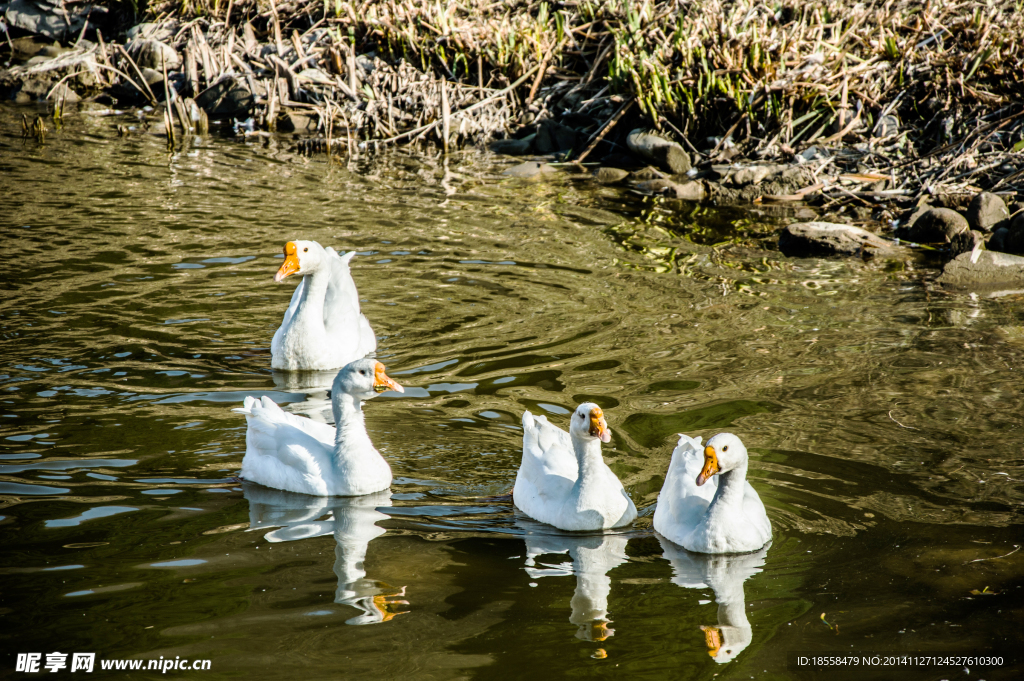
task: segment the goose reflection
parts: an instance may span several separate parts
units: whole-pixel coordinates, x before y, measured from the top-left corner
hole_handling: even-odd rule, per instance
[[[607,573],[628,560],[625,550],[629,537],[619,534],[563,534],[551,527],[525,519],[517,519],[516,525],[523,529],[526,546],[526,570],[531,578],[575,575],[577,580],[576,588],[572,598],[570,622],[578,626],[576,637],[588,641],[603,641],[615,633],[608,625],[611,621],[608,617],[608,598],[611,588],[611,578]],[[551,554],[568,554],[572,563],[551,564],[539,562],[537,558]]]
[[[746,616],[744,593],[744,583],[749,577],[761,572],[769,546],[755,552],[742,554],[700,554],[691,552],[658,535],[663,549],[663,555],[671,564],[674,574],[672,582],[684,588],[703,589],[709,587],[713,590],[718,607],[718,626],[702,626],[709,655],[721,664],[731,661],[751,643],[753,636],[752,628]]]
[[[385,583],[367,578],[364,565],[369,542],[387,531],[375,523],[391,518],[377,508],[392,506],[390,490],[356,497],[316,497],[273,489],[243,481],[243,493],[249,504],[250,530],[271,529],[263,536],[271,543],[295,541],[332,534],[336,543],[333,569],[339,580],[334,602],[356,607],[362,613],[347,620],[347,624],[358,625],[385,622],[404,612],[397,609],[397,605],[409,605],[404,599],[405,588],[394,588]]]

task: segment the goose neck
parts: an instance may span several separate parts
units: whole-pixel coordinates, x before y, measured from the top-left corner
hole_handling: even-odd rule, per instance
[[[322,327],[323,321],[323,308],[329,281],[329,273],[321,270],[317,270],[305,276],[304,285],[295,319],[296,323],[303,324],[318,321]]]
[[[336,427],[336,443],[335,452],[337,456],[342,456],[368,447],[372,450],[372,445],[365,427],[364,416],[361,406],[362,400],[350,394],[338,391],[333,397],[332,404]]]
[[[718,488],[712,502],[712,507],[725,508],[738,507],[742,505],[745,489],[745,478],[748,465],[744,464],[719,475]]]
[[[596,438],[584,438],[573,435],[572,440],[573,448],[576,456],[579,468],[579,480],[591,477],[600,467],[603,463],[601,448],[601,442]]]

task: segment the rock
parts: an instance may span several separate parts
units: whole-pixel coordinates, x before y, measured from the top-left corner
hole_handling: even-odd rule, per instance
[[[646,181],[656,179],[667,179],[665,175],[656,169],[649,167],[647,167],[630,173],[630,179],[637,181]]]
[[[679,175],[684,174],[692,168],[689,156],[679,144],[664,139],[650,132],[646,132],[641,129],[635,129],[628,134],[626,142],[629,149],[640,156],[652,162],[665,172]]]
[[[128,51],[140,69],[149,68],[162,72],[165,65],[168,71],[173,71],[182,65],[182,58],[174,48],[160,41],[151,39],[141,39],[129,42],[127,46]]]
[[[987,250],[979,250],[963,253],[947,263],[944,268],[943,273],[938,279],[939,283],[955,286],[990,286],[1010,284],[1024,285],[1024,257]]]
[[[299,79],[323,85],[334,86],[335,82],[328,74],[321,70],[316,68],[306,68],[297,74]]]
[[[126,41],[130,43],[131,41],[150,39],[165,42],[173,40],[174,37],[178,30],[178,21],[171,20],[158,23],[151,22],[141,23],[134,26],[126,31]]]
[[[612,184],[620,182],[629,176],[629,172],[618,168],[600,167],[594,171],[594,177],[597,182],[603,184]]]
[[[231,117],[240,118],[247,117],[253,109],[254,99],[243,79],[235,76],[224,76],[217,82],[195,97],[196,104],[205,110],[210,117],[217,118],[224,118]]]
[[[898,238],[920,243],[949,243],[956,234],[969,230],[968,222],[964,217],[955,211],[947,208],[929,208],[918,215],[917,219],[907,225],[896,230],[895,234]]]
[[[987,250],[1002,252],[1010,252],[1007,244],[1009,233],[1009,228],[1003,227],[995,230],[986,244]]]
[[[151,86],[158,84],[162,84],[163,80],[163,76],[161,72],[149,67],[143,67],[141,70],[144,81]]]
[[[898,119],[892,115],[886,115],[879,118],[872,132],[874,136],[882,138],[897,134],[899,127]]]
[[[554,122],[550,125],[550,133],[556,149],[561,152],[568,151],[575,148],[577,141],[577,132],[570,127]]]
[[[725,182],[734,186],[740,187],[759,184],[766,179],[781,173],[787,167],[775,165],[755,165],[736,168],[731,166],[713,167],[713,171]]]
[[[1019,254],[1024,253],[1024,213],[1016,215],[1006,226],[997,227],[994,232],[987,245],[988,250]]]
[[[58,0],[13,0],[6,5],[3,17],[7,26],[22,29],[30,33],[46,36],[51,39],[74,39],[81,30],[87,18],[94,24],[102,18],[98,15],[107,13],[107,8],[90,5],[71,5]]]
[[[781,231],[779,238],[779,247],[783,254],[793,257],[821,255],[873,255],[877,254],[894,255],[904,252],[904,250],[874,234],[863,229],[846,225],[823,222],[794,223]]]
[[[985,243],[984,233],[976,230],[957,233],[951,240],[950,244],[950,255],[954,258],[962,253],[967,253],[971,252],[977,248],[983,248]]]
[[[648,191],[654,193],[662,194],[671,198],[690,201],[701,201],[705,199],[707,194],[703,183],[698,181],[690,181],[682,183],[678,183],[662,178],[657,178],[638,183],[635,187],[642,191]]]
[[[989,233],[1009,218],[1009,212],[1001,197],[989,192],[981,192],[974,197],[967,209],[966,218],[971,228]]]
[[[535,153],[542,155],[552,154],[556,149],[555,144],[551,136],[550,129],[544,120],[537,128],[536,135],[534,139],[533,146]]]
[[[544,174],[553,173],[557,172],[557,168],[542,162],[528,161],[509,168],[502,173],[503,176],[525,179],[534,178]]]
[[[616,152],[603,156],[600,160],[603,165],[619,168],[635,168],[645,165],[642,160],[632,154]]]
[[[318,127],[318,117],[306,114],[291,112],[287,112],[278,118],[276,125],[276,129],[281,132],[315,132]]]
[[[697,181],[688,181],[690,182],[679,183],[675,184],[664,193],[670,197],[681,200],[697,202],[703,201],[706,197],[707,193],[703,182]]]
[[[522,139],[513,139],[495,140],[490,143],[490,149],[495,153],[511,155],[525,155],[531,153],[532,146],[532,142],[535,137],[534,134]]]
[[[81,102],[81,97],[65,83],[58,84],[50,93],[48,99],[53,102],[58,103],[63,100],[65,105]]]

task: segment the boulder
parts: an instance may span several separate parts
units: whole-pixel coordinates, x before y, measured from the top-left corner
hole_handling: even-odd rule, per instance
[[[953,237],[950,243],[950,257],[954,258],[963,253],[968,253],[972,252],[977,248],[983,248],[985,243],[985,235],[981,232],[977,230],[970,230],[965,232],[960,232]]]
[[[703,201],[706,197],[707,193],[703,182],[697,181],[688,181],[690,182],[675,183],[665,191],[666,195],[676,199],[697,202]]]
[[[986,250],[962,253],[945,265],[943,273],[938,279],[939,283],[955,286],[974,287],[1008,285],[1024,285],[1024,257]]]
[[[661,170],[673,174],[684,174],[692,168],[689,156],[679,144],[664,139],[652,133],[639,129],[635,129],[628,134],[626,142],[629,149],[638,155],[657,165]]]
[[[882,238],[861,228],[839,224],[823,222],[793,223],[781,231],[779,238],[779,247],[783,254],[793,257],[808,256],[855,255],[873,255],[877,254],[894,255],[905,253],[905,250]]]
[[[92,14],[106,14],[107,8],[93,5],[66,4],[61,0],[11,0],[6,6],[0,19],[5,19],[6,26],[18,28],[30,33],[41,35],[51,39],[73,40],[81,30],[88,17],[94,24],[101,18]]]
[[[637,181],[647,181],[657,179],[667,179],[665,175],[659,171],[649,166],[630,173],[630,179]]]
[[[954,210],[946,208],[930,208],[917,215],[916,219],[905,227],[897,229],[894,235],[898,238],[920,243],[949,243],[956,234],[969,230],[969,225],[966,219]]]
[[[182,58],[174,48],[162,42],[152,39],[138,39],[128,43],[127,50],[140,69],[149,68],[162,72],[165,65],[168,71],[174,71],[182,65]]]
[[[967,209],[966,218],[971,228],[985,232],[991,232],[1009,218],[1009,212],[1001,197],[989,192],[981,192],[974,197]]]
[[[1024,213],[1020,213],[1007,224],[1004,220],[1004,225],[995,229],[987,245],[988,250],[1010,253],[1024,253]]]
[[[311,133],[316,131],[318,127],[318,117],[307,114],[292,112],[287,112],[278,118],[276,125],[276,129],[280,132],[306,132]]]
[[[210,117],[217,118],[235,117],[240,118],[248,116],[252,111],[254,104],[254,99],[246,84],[244,79],[234,76],[225,76],[201,93],[195,98],[196,104],[205,110]]]

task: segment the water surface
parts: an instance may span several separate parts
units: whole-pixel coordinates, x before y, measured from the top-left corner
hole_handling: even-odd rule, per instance
[[[168,154],[160,137],[139,133],[119,139],[111,117],[77,112],[42,144],[20,137],[20,110],[0,109],[0,180],[6,265],[0,273],[0,538],[4,547],[2,611],[8,623],[2,667],[11,673],[17,652],[95,652],[100,659],[210,659],[205,677],[420,679],[563,678],[821,678],[789,664],[796,652],[1003,654],[1004,668],[902,668],[899,678],[1016,678],[1024,667],[1014,653],[1022,641],[1021,353],[1024,346],[1022,296],[945,291],[924,263],[895,264],[783,258],[765,235],[783,217],[682,209],[570,177],[540,183],[502,178],[509,161],[471,150],[449,158],[403,151],[331,164],[291,153],[289,139],[209,139]],[[367,404],[367,429],[396,474],[391,491],[371,500],[315,499],[237,482],[245,445],[245,418],[230,411],[248,395],[268,395],[292,411],[321,418],[330,413],[317,379],[271,372],[268,346],[295,284],[273,284],[283,242],[300,237],[358,253],[352,269],[390,375],[408,388]],[[589,400],[603,406],[614,436],[604,453],[642,512],[634,527],[601,535],[565,535],[528,521],[499,496],[512,487],[521,452],[520,414],[527,408],[563,426],[577,403]],[[678,431],[708,437],[724,429],[740,434],[751,453],[750,478],[772,517],[774,541],[764,553],[708,560],[662,543],[649,524]],[[889,670],[844,669],[838,678],[894,678]],[[717,627],[726,643],[709,655],[707,627]]]

